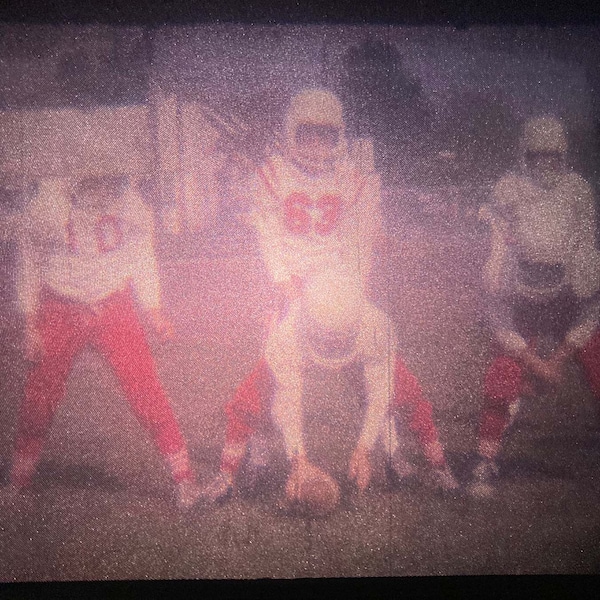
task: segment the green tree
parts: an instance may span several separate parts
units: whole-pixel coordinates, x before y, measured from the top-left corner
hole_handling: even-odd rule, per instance
[[[468,91],[455,96],[448,106],[446,113],[441,120],[438,135],[439,143],[456,155],[455,178],[459,181],[471,181],[495,179],[508,170],[515,163],[522,124],[515,114],[510,104],[500,97],[472,91]]]
[[[342,59],[342,74],[339,80],[339,93],[347,110],[349,131],[354,135],[373,138],[376,152],[376,162],[384,177],[393,178],[398,169],[402,170],[402,160],[409,148],[413,151],[422,145],[431,124],[431,115],[418,80],[405,69],[401,54],[395,44],[375,39],[369,37],[359,44],[348,49]]]

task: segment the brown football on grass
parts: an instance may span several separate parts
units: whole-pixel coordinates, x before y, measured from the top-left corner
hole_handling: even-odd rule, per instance
[[[339,503],[340,497],[340,489],[336,480],[321,469],[313,466],[301,483],[298,493],[298,499],[287,503],[289,509],[296,513],[311,517],[323,517],[328,515],[336,508]]]

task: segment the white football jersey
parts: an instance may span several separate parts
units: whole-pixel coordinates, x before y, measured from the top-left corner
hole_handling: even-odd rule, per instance
[[[596,247],[596,219],[591,188],[578,174],[566,173],[555,187],[547,189],[535,183],[531,178],[516,174],[510,174],[501,179],[494,188],[492,210],[492,225],[496,232],[493,236],[493,246],[486,270],[488,281],[498,289],[528,295],[552,296],[568,285],[578,297],[588,298],[600,289],[600,255]],[[520,272],[525,264],[559,266],[563,275],[555,278],[538,287],[528,282],[526,274]]]
[[[138,299],[144,308],[157,308],[160,304],[160,288],[153,246],[153,218],[150,210],[133,190],[128,189],[119,203],[104,213],[94,214],[72,206],[64,182],[50,181],[43,184],[38,195],[26,212],[24,219],[25,234],[21,246],[21,273],[19,289],[20,303],[25,313],[36,310],[40,288],[46,286],[60,295],[76,301],[91,304],[102,300],[131,283]]]
[[[491,295],[488,301],[490,320],[497,338],[504,347],[511,351],[524,350],[528,343],[517,331],[512,319],[511,298],[518,297],[536,303],[549,301],[565,292],[574,294],[581,304],[581,314],[566,335],[565,340],[575,347],[583,347],[591,337],[598,325],[598,305],[597,294],[600,289],[600,254],[596,247],[596,220],[591,188],[578,174],[566,172],[553,187],[544,187],[525,175],[510,174],[501,179],[494,188],[492,204],[481,213],[491,224],[491,251],[484,269],[484,282]]]
[[[255,181],[255,208],[251,218],[258,232],[262,253],[274,282],[286,282],[294,275],[304,278],[312,273],[340,265],[360,272],[364,280],[369,271],[374,234],[382,227],[379,177],[374,173],[362,173],[348,160],[340,161],[332,173],[316,177],[309,176],[291,162],[279,156],[272,156],[259,171]]]

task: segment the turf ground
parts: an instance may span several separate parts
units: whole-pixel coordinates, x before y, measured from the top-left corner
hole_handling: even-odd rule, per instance
[[[46,580],[307,577],[519,573],[591,573],[599,571],[600,430],[595,419],[595,404],[575,365],[564,388],[525,403],[507,443],[502,465],[504,476],[495,499],[477,502],[462,493],[445,499],[424,484],[403,490],[388,490],[379,469],[372,490],[360,498],[345,488],[341,508],[325,520],[313,521],[278,514],[274,505],[283,476],[280,446],[276,437],[271,440],[275,456],[272,480],[263,497],[253,498],[241,492],[225,505],[181,515],[173,507],[166,469],[120,396],[113,373],[91,352],[82,356],[71,375],[67,397],[56,418],[33,491],[14,503],[0,494],[0,581]],[[380,257],[376,280],[380,304],[392,313],[400,334],[405,360],[419,377],[432,402],[450,461],[463,483],[470,467],[483,373],[488,360],[489,339],[482,325],[477,276],[485,251],[485,236],[475,228],[457,227],[452,231],[430,224],[407,222],[390,232],[388,251]],[[164,345],[152,342],[158,366],[189,444],[200,478],[208,478],[217,467],[224,429],[223,405],[260,355],[265,321],[268,315],[266,276],[251,241],[186,257],[176,250],[161,265],[166,304],[177,328],[177,340]],[[306,426],[309,452],[315,461],[343,480],[347,462],[361,422],[361,387],[356,369],[334,374],[318,370],[311,371],[306,398]],[[25,369],[18,347],[19,329],[4,309],[0,363],[0,459],[4,478]],[[409,439],[408,452],[417,452]]]

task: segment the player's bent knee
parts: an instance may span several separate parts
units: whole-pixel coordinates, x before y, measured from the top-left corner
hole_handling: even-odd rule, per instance
[[[52,416],[45,411],[36,411],[22,418],[19,428],[19,437],[25,439],[40,439],[44,438],[51,424]]]

